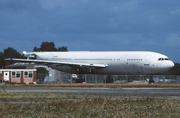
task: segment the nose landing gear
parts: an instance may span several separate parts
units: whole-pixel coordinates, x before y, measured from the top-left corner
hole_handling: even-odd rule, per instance
[[[153,76],[150,76],[149,83],[150,84],[154,84]]]

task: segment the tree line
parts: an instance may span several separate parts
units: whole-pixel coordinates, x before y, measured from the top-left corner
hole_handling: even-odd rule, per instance
[[[11,47],[9,47],[3,50],[5,51],[1,52],[0,53],[0,68],[4,68],[8,65],[12,63],[8,61],[6,61],[3,59],[10,58],[25,58],[23,54],[20,53],[15,49]],[[54,42],[42,42],[42,43],[38,49],[38,47],[34,47],[33,51],[35,52],[42,51],[68,51],[67,47],[65,46],[60,47],[56,48]]]
[[[3,59],[10,58],[26,58],[23,56],[24,55],[20,53],[15,49],[11,47],[7,47],[9,48],[4,49],[4,52],[0,52],[0,68],[4,68],[8,65],[12,63],[8,61],[6,61]],[[65,46],[60,47],[56,48],[54,42],[42,42],[42,43],[38,49],[38,47],[34,47],[33,51],[35,52],[42,51],[68,51],[68,48]],[[165,74],[180,75],[180,65],[179,63],[175,63],[175,66],[169,71],[163,74]]]

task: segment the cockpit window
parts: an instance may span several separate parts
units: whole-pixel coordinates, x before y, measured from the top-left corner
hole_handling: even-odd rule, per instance
[[[158,61],[169,60],[168,58],[159,58]]]
[[[161,58],[157,59],[160,61],[163,59]]]

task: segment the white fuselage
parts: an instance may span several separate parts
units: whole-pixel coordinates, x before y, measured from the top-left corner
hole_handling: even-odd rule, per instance
[[[62,62],[80,63],[95,64],[101,64],[108,65],[106,66],[108,67],[95,69],[90,72],[82,71],[78,70],[78,68],[67,65],[51,64],[48,65],[49,67],[62,71],[70,73],[83,73],[108,74],[153,74],[162,73],[167,71],[171,69],[174,65],[172,61],[168,59],[168,57],[162,54],[154,52],[144,51],[112,51],[92,52],[86,51],[80,52],[74,51],[76,52],[34,52],[32,53],[36,55],[36,59],[39,60],[59,61]]]

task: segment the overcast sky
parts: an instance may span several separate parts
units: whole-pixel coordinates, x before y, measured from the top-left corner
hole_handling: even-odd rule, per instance
[[[67,46],[69,51],[108,51],[106,50],[114,51],[137,50],[141,51],[145,50],[158,52],[166,55],[175,62],[180,63],[180,0],[0,0],[0,52],[1,52],[8,47],[12,47],[19,52],[25,51],[33,51],[34,46],[39,47],[43,41],[50,41],[54,42],[56,47]]]

